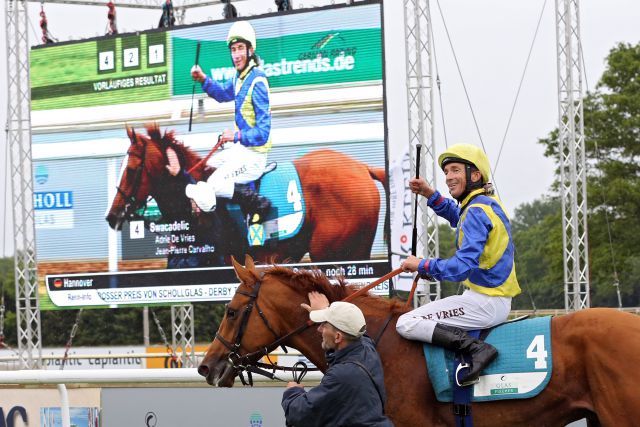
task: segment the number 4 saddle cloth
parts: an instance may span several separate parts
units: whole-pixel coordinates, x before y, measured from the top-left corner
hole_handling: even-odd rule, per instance
[[[502,324],[492,329],[485,340],[497,348],[499,353],[496,359],[482,372],[478,383],[474,385],[472,402],[512,399],[521,399],[534,397],[544,389],[551,378],[552,368],[551,329],[551,317],[547,316]],[[424,344],[424,351],[430,379],[439,402],[452,402],[455,370],[454,353],[440,347]]]
[[[271,201],[271,210],[259,223],[249,225],[247,237],[250,246],[262,246],[268,241],[273,239],[282,240],[294,237],[300,230],[304,222],[306,207],[299,176],[292,162],[279,162],[276,168],[269,172],[264,174],[260,181],[259,194]]]

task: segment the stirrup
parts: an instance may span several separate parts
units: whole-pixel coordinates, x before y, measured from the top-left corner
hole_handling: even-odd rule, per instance
[[[458,364],[458,365],[455,372],[455,378],[456,384],[460,387],[465,387],[476,384],[479,382],[479,377],[473,380],[462,383],[459,380],[459,372],[464,369],[468,369],[472,366],[469,363],[465,362]]]

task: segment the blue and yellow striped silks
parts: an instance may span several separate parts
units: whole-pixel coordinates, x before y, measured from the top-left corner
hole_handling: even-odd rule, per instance
[[[271,124],[270,93],[268,82],[265,73],[252,63],[243,73],[224,83],[216,82],[207,76],[201,87],[204,91],[219,102],[235,101],[235,129],[240,132],[240,138],[238,142],[258,152],[265,153],[269,151],[272,145],[270,136]]]
[[[428,274],[439,280],[458,281],[477,292],[488,295],[512,297],[518,295],[521,291],[516,277],[514,260],[515,250],[511,234],[510,222],[498,197],[485,195],[483,188],[471,192],[458,207],[452,199],[444,199],[438,194],[429,198],[429,204],[438,215],[448,220],[452,226],[457,226],[456,237],[456,253],[450,259],[430,259],[428,266]]]

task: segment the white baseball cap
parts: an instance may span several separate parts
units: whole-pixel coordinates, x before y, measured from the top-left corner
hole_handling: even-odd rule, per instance
[[[338,301],[332,303],[328,308],[321,310],[315,310],[310,312],[310,319],[317,323],[328,322],[336,328],[352,336],[359,337],[365,333],[366,329],[366,322],[362,311],[356,305],[346,302]]]

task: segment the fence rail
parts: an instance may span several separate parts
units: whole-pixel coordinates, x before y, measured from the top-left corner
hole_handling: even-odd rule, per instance
[[[196,383],[201,385],[205,384],[204,378],[198,374],[195,368],[179,368],[177,369],[117,369],[95,370],[24,370],[0,372],[0,385],[34,385],[73,384],[119,384],[126,383],[139,385],[165,383]],[[317,371],[309,371],[304,380],[309,382],[321,380],[323,374]],[[272,383],[277,382],[260,375],[254,374],[254,383]],[[285,381],[292,380],[291,373],[275,373]]]
[[[534,316],[547,316],[551,315],[553,316],[569,314],[575,311],[571,310],[567,310],[559,308],[557,309],[548,309],[526,310],[518,310],[512,309],[510,312],[510,317],[516,317],[525,315]],[[625,312],[638,315],[640,314],[640,307],[623,307],[619,308],[611,307],[605,307],[608,308],[613,308]],[[597,307],[591,307],[594,308],[599,308]]]

